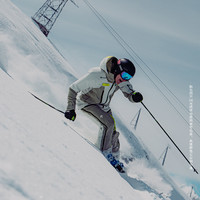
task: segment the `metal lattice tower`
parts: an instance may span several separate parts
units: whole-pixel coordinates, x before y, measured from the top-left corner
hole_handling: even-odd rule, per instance
[[[47,0],[42,6],[35,14],[32,18],[36,23],[45,36],[48,36],[49,33],[54,24],[61,12],[68,0]],[[70,1],[76,5],[73,0]]]

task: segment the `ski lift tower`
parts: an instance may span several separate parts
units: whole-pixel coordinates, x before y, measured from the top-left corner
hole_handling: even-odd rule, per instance
[[[68,0],[47,0],[42,6],[35,14],[32,18],[34,22],[38,25],[40,29],[46,37],[47,37],[50,31],[54,24],[61,12]],[[70,0],[70,1],[78,7],[76,3],[72,0]]]

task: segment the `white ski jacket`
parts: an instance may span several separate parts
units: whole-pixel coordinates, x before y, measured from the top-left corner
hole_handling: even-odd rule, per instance
[[[93,68],[84,76],[78,80],[73,83],[69,88],[68,99],[68,103],[67,110],[75,110],[76,105],[77,103],[78,108],[81,109],[86,106],[89,105],[93,104],[97,104],[106,112],[110,110],[110,109],[109,105],[112,97],[116,91],[120,89],[123,93],[125,97],[126,97],[132,102],[134,102],[132,98],[132,95],[134,92],[133,88],[129,81],[123,82],[117,85],[115,82],[114,77],[114,73],[113,75],[110,71],[111,69],[112,59],[116,59],[115,57],[111,56],[104,58],[101,62],[99,67]]]

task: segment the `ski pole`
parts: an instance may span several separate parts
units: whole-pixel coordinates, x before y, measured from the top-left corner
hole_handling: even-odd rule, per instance
[[[58,109],[46,102],[41,99],[33,94],[34,93],[29,92],[31,95],[43,103],[47,105],[57,111],[64,114],[64,112]]]
[[[166,131],[161,125],[158,121],[150,111],[145,105],[142,101],[141,103],[143,106],[148,112],[159,126],[164,132],[171,141],[182,155],[192,168],[193,168],[194,172],[196,172],[198,175],[198,172],[192,164],[187,158],[181,150],[169,135]]]

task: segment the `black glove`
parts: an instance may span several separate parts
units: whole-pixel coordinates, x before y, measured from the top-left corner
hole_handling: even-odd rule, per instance
[[[70,111],[66,111],[64,114],[67,119],[74,121],[76,117],[76,115],[75,110],[68,110]]]
[[[144,99],[143,98],[142,94],[138,92],[134,92],[132,96],[133,101],[136,102],[140,102]]]

